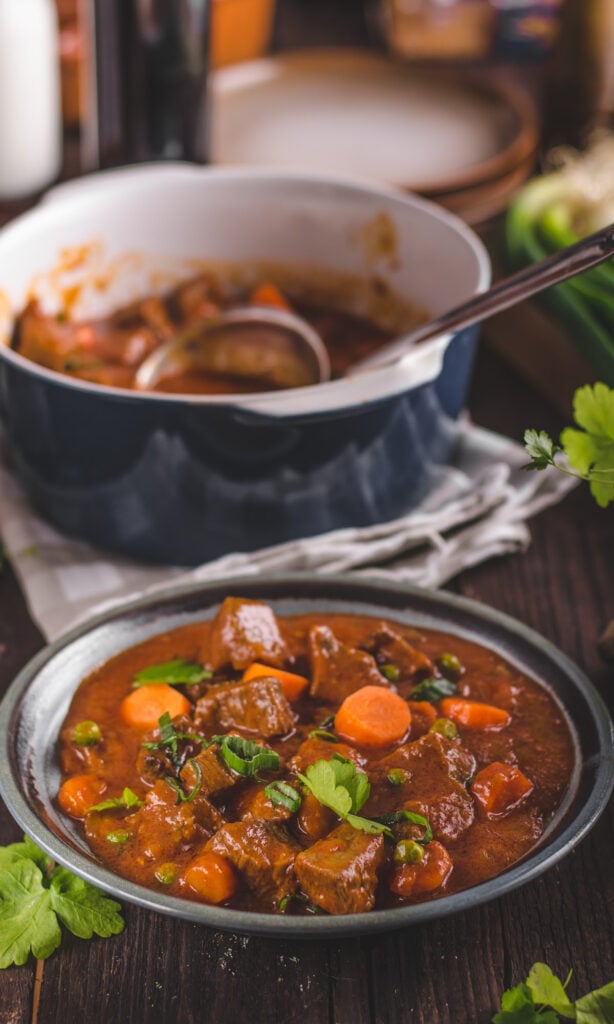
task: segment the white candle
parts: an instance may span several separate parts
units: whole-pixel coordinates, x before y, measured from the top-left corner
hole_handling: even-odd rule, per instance
[[[0,199],[15,199],[37,192],[58,177],[61,158],[61,119],[57,16],[53,0],[0,0]]]

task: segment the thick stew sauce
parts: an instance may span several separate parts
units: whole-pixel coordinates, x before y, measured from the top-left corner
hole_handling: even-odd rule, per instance
[[[61,731],[60,754],[63,779],[57,798],[63,812],[81,821],[90,849],[113,871],[144,886],[196,901],[264,912],[349,914],[431,899],[467,888],[503,872],[536,844],[571,782],[575,748],[564,714],[547,690],[487,648],[455,636],[365,617],[323,613],[280,618],[264,602],[228,597],[212,621],[191,624],[157,636],[114,657],[81,683]]]

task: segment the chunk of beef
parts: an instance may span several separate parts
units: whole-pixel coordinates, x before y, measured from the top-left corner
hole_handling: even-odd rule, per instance
[[[216,671],[230,665],[236,670],[243,670],[255,661],[283,668],[290,654],[280,632],[277,620],[271,608],[264,603],[247,599],[228,597],[223,601],[212,624],[207,643],[201,653],[201,660]]]
[[[476,763],[472,754],[457,741],[448,739],[437,733],[428,733],[411,742],[400,747],[374,765],[369,774],[374,785],[383,781],[391,769],[403,769],[406,777],[400,785],[381,790],[376,804],[371,797],[362,812],[367,816],[391,812],[401,806],[427,817],[437,839],[446,840],[455,839],[473,823],[475,814],[474,802],[465,785],[475,772]]]
[[[328,626],[316,625],[309,631],[309,651],[311,667],[311,695],[326,702],[339,704],[350,694],[364,686],[369,685],[390,686],[379,671],[373,657],[368,653],[340,642]]]
[[[293,868],[296,855],[300,848],[280,825],[259,821],[239,821],[224,826],[207,843],[205,849],[227,857],[237,869],[247,887],[261,899],[269,902],[272,908],[277,906],[282,898],[295,890],[296,884]]]
[[[379,870],[385,858],[384,839],[382,835],[369,835],[343,823],[327,836],[299,854],[295,861],[295,872],[301,887],[312,903],[332,914],[343,914],[356,913],[370,910],[374,906]]]
[[[364,645],[367,650],[373,654],[378,664],[392,664],[399,670],[399,681],[409,680],[418,673],[426,675],[434,673],[434,666],[431,660],[422,652],[411,644],[396,630],[386,623],[381,623],[369,636]]]
[[[220,754],[218,746],[214,745],[203,750],[193,758],[194,764],[187,762],[180,772],[180,778],[187,790],[192,790],[199,780],[199,774],[193,765],[197,764],[200,771],[200,781],[199,794],[207,796],[214,795],[230,788],[237,782],[240,777],[230,769]]]
[[[358,751],[343,742],[333,742],[317,737],[310,737],[302,743],[289,763],[292,771],[303,771],[310,765],[319,760],[330,760],[335,753],[350,760],[358,767],[362,767],[365,763],[365,759]]]
[[[223,732],[235,729],[247,730],[265,738],[287,734],[293,727],[296,720],[284,693],[283,687],[279,680],[269,677],[262,677],[251,681],[221,684],[211,688],[203,699],[197,702],[194,718],[198,727],[211,728],[213,721],[217,730]]]
[[[170,301],[184,325],[214,316],[218,313],[221,307],[227,301],[219,282],[210,274],[205,273],[186,282],[178,287],[171,297]]]
[[[170,860],[184,847],[206,836],[200,830],[195,818],[193,809],[190,803],[176,804],[176,793],[162,780],[158,780],[147,794],[143,806],[123,819],[122,825],[132,832],[135,838],[135,854],[141,863]]]
[[[278,822],[287,821],[294,813],[285,806],[272,803],[265,793],[265,788],[261,785],[249,785],[243,789],[234,805],[234,811],[237,817],[244,821],[254,820]]]
[[[160,736],[160,729],[154,729],[144,737],[143,742],[136,756],[136,768],[144,782],[151,782],[166,775],[175,775],[175,768],[168,749],[164,747],[149,748],[143,744],[159,742]],[[177,758],[179,764],[183,764],[187,759],[195,756],[201,750],[201,744],[198,740],[186,739],[180,739],[177,744]],[[194,733],[194,726],[190,716],[182,715],[173,718],[173,726],[178,733]]]

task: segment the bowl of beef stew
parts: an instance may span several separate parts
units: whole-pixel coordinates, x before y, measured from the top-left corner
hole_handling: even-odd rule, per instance
[[[11,463],[36,506],[63,531],[124,555],[158,563],[195,564],[234,550],[249,550],[346,526],[362,526],[393,519],[414,506],[428,490],[434,468],[452,458],[475,351],[476,329],[428,341],[394,366],[345,377],[345,367],[381,343],[489,286],[489,259],[478,237],[455,216],[420,198],[367,185],[257,171],[152,165],[102,173],[60,188],[37,209],[17,219],[0,235],[0,413]],[[251,300],[264,287],[310,319],[327,344],[337,379],[311,386],[254,391],[248,382],[233,391],[220,379],[204,390],[134,391],[132,384],[138,363],[176,331],[210,311]]]
[[[235,932],[312,937],[382,930],[429,920],[491,900],[535,878],[572,850],[598,818],[612,791],[613,730],[607,711],[589,680],[558,650],[518,622],[464,598],[383,583],[295,576],[184,587],[132,603],[84,625],[37,656],[15,681],[0,710],[0,743],[7,768],[0,782],[9,810],[42,848],[78,874],[112,894],[158,911]]]

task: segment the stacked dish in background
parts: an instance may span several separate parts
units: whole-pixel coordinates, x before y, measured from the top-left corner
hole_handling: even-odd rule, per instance
[[[538,116],[532,99],[519,85],[498,75],[470,71],[417,68],[364,50],[327,49],[299,51],[225,68],[212,76],[212,160],[214,164],[254,166],[361,179],[368,182],[397,186],[430,197],[472,224],[481,223],[503,210],[534,168],[538,138]]]

